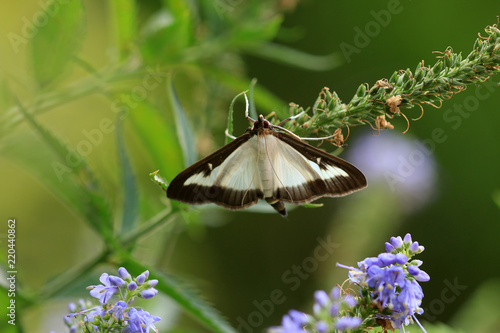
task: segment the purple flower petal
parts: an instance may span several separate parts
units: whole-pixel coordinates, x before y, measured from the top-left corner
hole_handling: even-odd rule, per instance
[[[382,253],[378,255],[378,259],[380,263],[384,266],[388,266],[394,264],[396,261],[396,255],[391,253]]]
[[[351,330],[356,328],[360,326],[362,322],[361,318],[357,317],[342,317],[337,320],[337,321],[335,325],[335,329],[338,330],[342,331]]]
[[[411,275],[415,276],[419,274],[421,270],[415,265],[409,265],[408,267],[408,271]]]
[[[118,270],[118,272],[121,278],[125,279],[126,280],[130,279],[131,277],[131,276],[128,272],[124,267],[120,267]]]
[[[138,277],[137,275],[136,281],[138,285],[142,285],[145,281],[146,279],[146,275],[143,273],[141,273]]]
[[[390,243],[395,247],[393,248],[398,249],[402,247],[403,241],[400,236],[396,236],[398,237],[391,237],[390,239]]]
[[[385,242],[385,246],[386,252],[390,253],[394,251],[395,249],[393,245],[388,242]]]
[[[140,292],[140,295],[145,299],[149,299],[153,298],[156,294],[153,290],[149,289],[148,290],[144,290]]]
[[[158,283],[158,280],[156,279],[151,279],[153,280],[149,280],[147,284],[151,287],[155,287]]]
[[[409,247],[409,251],[413,253],[418,253],[419,251],[419,243],[415,241],[415,242],[412,243]]]
[[[119,287],[124,287],[128,284],[121,278],[116,276],[111,276],[113,275],[109,276],[109,280],[110,284]]]
[[[324,333],[328,332],[328,324],[323,321],[319,321],[316,325],[316,328],[319,333]]]
[[[314,297],[316,301],[317,304],[321,307],[325,307],[330,301],[328,296],[326,292],[322,290],[321,290],[314,292]]]
[[[400,264],[401,265],[405,264],[408,260],[407,256],[405,254],[401,253],[397,253],[396,256],[396,263]]]
[[[426,282],[430,280],[430,276],[425,272],[426,271],[420,270],[419,274],[416,276],[415,277],[416,280],[422,282]]]
[[[407,233],[404,237],[403,242],[407,244],[413,243],[412,242],[412,238],[410,233]]]

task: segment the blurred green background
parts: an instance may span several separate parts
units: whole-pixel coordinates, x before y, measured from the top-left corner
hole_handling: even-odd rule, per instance
[[[431,148],[433,153],[425,162],[430,170],[414,196],[411,187],[391,188],[383,171],[371,179],[370,163],[377,164],[376,157],[363,161],[370,188],[344,198],[319,200],[325,207],[313,209],[295,208],[286,220],[271,211],[230,212],[212,207],[190,207],[168,202],[162,190],[147,175],[157,169],[168,182],[185,166],[167,82],[171,75],[180,102],[195,133],[197,156],[201,158],[223,145],[229,105],[235,95],[249,88],[252,77],[258,80],[254,96],[258,112],[286,115],[289,102],[311,107],[323,87],[327,86],[347,104],[361,83],[372,84],[400,69],[414,69],[420,60],[431,66],[439,52],[450,46],[467,56],[479,32],[497,21],[500,5],[496,0],[471,1],[293,1],[195,0],[191,1],[83,1],[82,26],[64,26],[58,21],[66,2],[56,2],[59,13],[45,15],[47,24],[40,15],[48,2],[28,1],[4,3],[0,12],[0,65],[2,77],[0,163],[1,261],[5,264],[7,219],[17,220],[17,253],[18,287],[34,295],[47,281],[96,255],[105,245],[88,222],[67,203],[73,189],[72,176],[83,184],[89,180],[72,169],[55,178],[54,163],[59,159],[21,114],[13,95],[56,137],[73,149],[82,151],[113,212],[113,221],[118,227],[130,211],[122,207],[127,198],[123,181],[123,159],[118,147],[125,147],[135,180],[137,199],[135,223],[140,224],[156,215],[167,205],[178,207],[168,223],[139,239],[133,255],[145,263],[189,281],[241,332],[257,332],[279,323],[282,315],[292,308],[310,312],[314,290],[329,289],[346,279],[346,272],[334,266],[338,262],[348,265],[382,252],[389,237],[409,233],[427,249],[420,257],[432,280],[424,284],[424,321],[443,322],[462,332],[500,332],[500,269],[496,263],[500,230],[500,96],[494,76],[487,89],[472,86],[437,108],[426,106],[422,119],[412,122],[405,136],[406,122],[400,117],[391,121],[396,127],[390,135],[377,133],[367,126],[352,128],[342,158],[360,160],[360,146],[369,144],[382,152],[395,152],[399,142],[433,141],[433,131],[440,128],[445,138]],[[17,314],[26,332],[64,331],[61,319],[69,301],[86,295],[75,291],[37,302]],[[165,319],[161,331],[207,331],[199,324],[163,298],[152,312]],[[235,103],[235,136],[248,126],[243,116],[244,104]],[[30,28],[30,22],[53,28],[51,44],[37,35],[42,28]],[[284,296],[270,308],[263,308],[276,289]],[[115,272],[116,266],[101,266],[91,273],[95,282],[102,271]],[[330,244],[327,258],[314,257],[325,242]],[[410,118],[420,117],[419,107],[403,111]],[[346,58],[342,51],[347,44],[358,49]],[[472,109],[462,115],[453,111],[456,105]],[[391,171],[401,166],[399,156],[395,153]],[[359,30],[371,35],[360,41]],[[425,167],[418,161],[414,169]]]

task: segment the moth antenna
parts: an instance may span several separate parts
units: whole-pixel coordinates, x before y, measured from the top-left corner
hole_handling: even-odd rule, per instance
[[[227,128],[226,127],[225,134],[226,136],[234,140],[235,138],[236,140],[236,136],[234,136],[230,134],[229,133]]]
[[[335,134],[328,136],[324,137],[314,138],[310,138],[298,137],[302,140],[309,141],[316,141],[327,140],[336,136],[336,134]]]
[[[253,123],[256,121],[250,117],[249,114],[249,102],[247,97],[246,92],[243,93],[244,95],[246,105],[245,114],[246,119],[247,119]]]
[[[293,116],[291,116],[285,119],[279,123],[278,124],[277,126],[280,126],[285,123],[289,121],[297,118],[303,115],[304,113],[305,115],[305,111],[303,111],[298,114]]]
[[[273,127],[277,128],[291,135],[300,140],[302,139],[302,138],[298,136],[294,133],[278,125],[273,125]]]

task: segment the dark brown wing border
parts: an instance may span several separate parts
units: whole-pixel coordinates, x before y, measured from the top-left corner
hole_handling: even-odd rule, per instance
[[[295,204],[304,204],[325,196],[328,197],[334,197],[343,196],[367,187],[367,182],[365,176],[360,170],[348,162],[310,145],[285,132],[272,131],[273,135],[296,150],[306,158],[314,163],[318,164],[320,168],[325,169],[328,164],[346,171],[349,177],[340,176],[324,180],[320,179],[304,184],[298,187],[279,187],[275,194],[275,198],[279,200]],[[318,157],[321,159],[319,165],[317,162]]]

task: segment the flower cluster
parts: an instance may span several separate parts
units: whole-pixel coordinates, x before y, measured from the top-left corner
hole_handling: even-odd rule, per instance
[[[422,314],[423,310],[420,306],[424,294],[418,282],[425,282],[430,280],[429,275],[419,268],[423,262],[419,260],[410,260],[415,255],[425,250],[418,242],[413,242],[410,233],[403,238],[399,237],[393,237],[385,244],[386,252],[380,254],[376,257],[370,257],[358,263],[358,268],[350,267],[338,264],[338,266],[349,269],[349,281],[360,286],[361,297],[365,299],[366,304],[377,310],[372,315],[376,318],[378,323],[386,329],[401,328],[403,324],[408,325],[413,321],[419,323],[414,314]]]
[[[314,295],[315,301],[313,308],[314,315],[312,316],[296,310],[291,310],[288,314],[283,317],[281,326],[272,328],[270,331],[274,333],[286,333],[315,332],[324,333],[336,331],[345,331],[354,329],[360,326],[362,322],[361,318],[353,315],[352,310],[357,304],[357,300],[351,295],[343,295],[340,288],[336,285],[328,295],[324,290],[316,291]]]
[[[376,257],[369,257],[358,263],[358,268],[337,264],[337,266],[349,269],[349,282],[360,287],[359,296],[350,288],[348,293],[337,286],[328,294],[322,290],[314,293],[315,302],[313,308],[313,315],[293,310],[283,317],[281,326],[269,329],[274,333],[298,333],[309,332],[313,333],[352,332],[365,332],[368,328],[379,326],[386,331],[397,329],[404,330],[404,325],[408,325],[414,321],[425,331],[414,315],[424,313],[420,306],[424,295],[419,283],[430,280],[429,275],[419,268],[423,261],[411,259],[415,255],[420,253],[425,249],[417,242],[413,242],[410,233],[403,238],[399,237],[391,237],[390,241],[385,244],[386,252],[382,253]]]
[[[90,302],[79,301],[78,306],[73,303],[68,304],[71,314],[64,317],[65,324],[69,327],[70,333],[83,332],[111,332],[144,333],[151,331],[158,332],[153,323],[160,320],[160,318],[152,315],[143,309],[137,309],[130,306],[136,297],[149,299],[153,297],[159,292],[154,288],[159,281],[155,279],[147,280],[149,276],[149,271],[143,272],[134,279],[124,267],[118,269],[119,276],[115,276],[103,273],[99,279],[102,284],[88,287],[91,296],[99,299],[100,306],[91,307]],[[109,301],[113,295],[118,295],[119,300],[114,304]]]
[[[345,126],[354,126],[368,124],[375,125],[375,129],[381,130],[394,128],[385,118],[391,118],[395,115],[404,115],[401,110],[408,109],[419,106],[423,114],[424,106],[440,107],[442,101],[448,100],[454,95],[465,90],[466,86],[473,84],[477,85],[485,81],[491,76],[500,72],[500,30],[496,24],[485,28],[486,35],[477,38],[469,55],[463,59],[461,53],[456,53],[449,47],[438,55],[435,64],[426,66],[423,61],[419,62],[413,72],[409,69],[396,71],[387,79],[380,79],[371,86],[362,83],[349,103],[343,103],[336,93],[331,91],[327,88],[322,89],[317,99],[311,108],[312,112],[289,122],[284,125],[287,129],[302,137],[336,135],[342,132],[334,133]],[[295,104],[291,104],[291,114],[296,115],[308,110]],[[342,145],[342,140],[335,143]]]

